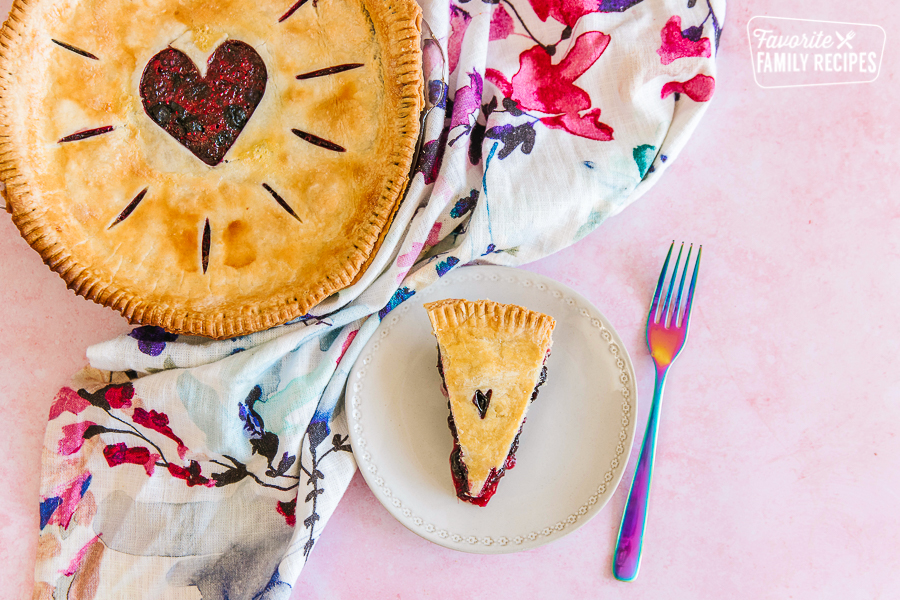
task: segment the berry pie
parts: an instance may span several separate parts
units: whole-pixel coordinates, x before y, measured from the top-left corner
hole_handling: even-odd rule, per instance
[[[215,0],[15,0],[0,45],[0,171],[9,210],[23,236],[78,294],[120,311],[132,322],[160,326],[170,331],[221,338],[258,331],[304,315],[321,300],[358,280],[375,255],[406,187],[418,136],[422,96],[420,10],[414,0]]]
[[[502,304],[488,300],[475,301],[449,299],[425,304],[438,344],[439,356],[438,367],[450,405],[449,427],[455,441],[450,458],[451,471],[458,498],[480,506],[486,506],[506,470],[515,466],[515,454],[528,407],[535,398],[546,377],[545,362],[550,350],[555,320],[550,316],[515,305]]]

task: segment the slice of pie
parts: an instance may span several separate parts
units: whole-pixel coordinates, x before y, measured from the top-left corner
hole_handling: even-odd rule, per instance
[[[529,404],[535,399],[546,377],[545,363],[550,351],[555,320],[550,316],[515,305],[502,304],[488,300],[475,301],[449,299],[425,304],[438,344],[439,356],[438,367],[450,405],[449,427],[454,438],[454,448],[450,457],[451,472],[458,498],[484,507],[496,491],[499,480],[515,463],[515,453]]]
[[[167,330],[222,338],[257,331],[305,314],[322,299],[358,280],[378,250],[406,186],[417,141],[423,96],[420,41],[420,10],[414,0],[58,0],[14,0],[0,47],[0,172],[10,213],[23,236],[77,293],[122,312],[131,322],[161,326]]]

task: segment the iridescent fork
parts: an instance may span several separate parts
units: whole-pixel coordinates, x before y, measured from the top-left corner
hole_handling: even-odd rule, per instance
[[[697,281],[702,245],[698,251],[685,304],[681,304],[682,294],[693,245],[689,247],[674,304],[670,305],[671,298],[683,250],[682,244],[675,263],[662,310],[659,310],[660,295],[664,285],[668,266],[674,246],[673,241],[662,268],[647,321],[647,342],[656,370],[655,388],[648,421],[643,440],[639,459],[620,527],[613,565],[614,576],[620,581],[631,581],[635,579],[639,571],[652,473],[656,447],[661,400],[668,370],[681,351],[687,338],[694,290]]]

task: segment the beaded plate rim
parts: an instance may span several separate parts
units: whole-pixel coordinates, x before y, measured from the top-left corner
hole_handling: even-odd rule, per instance
[[[629,355],[608,320],[585,298],[565,285],[544,276],[514,268],[497,266],[471,266],[455,269],[416,295],[420,300],[427,301],[431,296],[440,295],[440,290],[455,283],[503,280],[507,283],[530,287],[549,294],[588,320],[605,342],[619,370],[619,391],[622,400],[620,426],[615,454],[594,493],[573,513],[555,523],[522,535],[494,538],[487,536],[462,535],[437,527],[418,516],[396,496],[378,474],[378,467],[368,449],[364,426],[359,422],[363,415],[360,395],[367,373],[366,367],[392,329],[411,308],[409,303],[403,304],[386,316],[360,354],[351,371],[345,400],[348,404],[347,416],[351,442],[361,473],[378,500],[406,528],[427,540],[451,549],[473,553],[511,553],[533,548],[558,539],[584,525],[604,507],[621,481],[633,443],[636,425],[633,417],[637,400],[633,367]]]

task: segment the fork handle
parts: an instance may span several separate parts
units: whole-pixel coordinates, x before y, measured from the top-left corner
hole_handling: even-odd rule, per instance
[[[619,581],[633,581],[637,576],[640,566],[643,538],[645,528],[652,473],[656,449],[659,415],[666,375],[666,370],[657,369],[654,393],[647,425],[642,444],[640,456],[631,487],[619,531],[613,563],[613,574]]]

